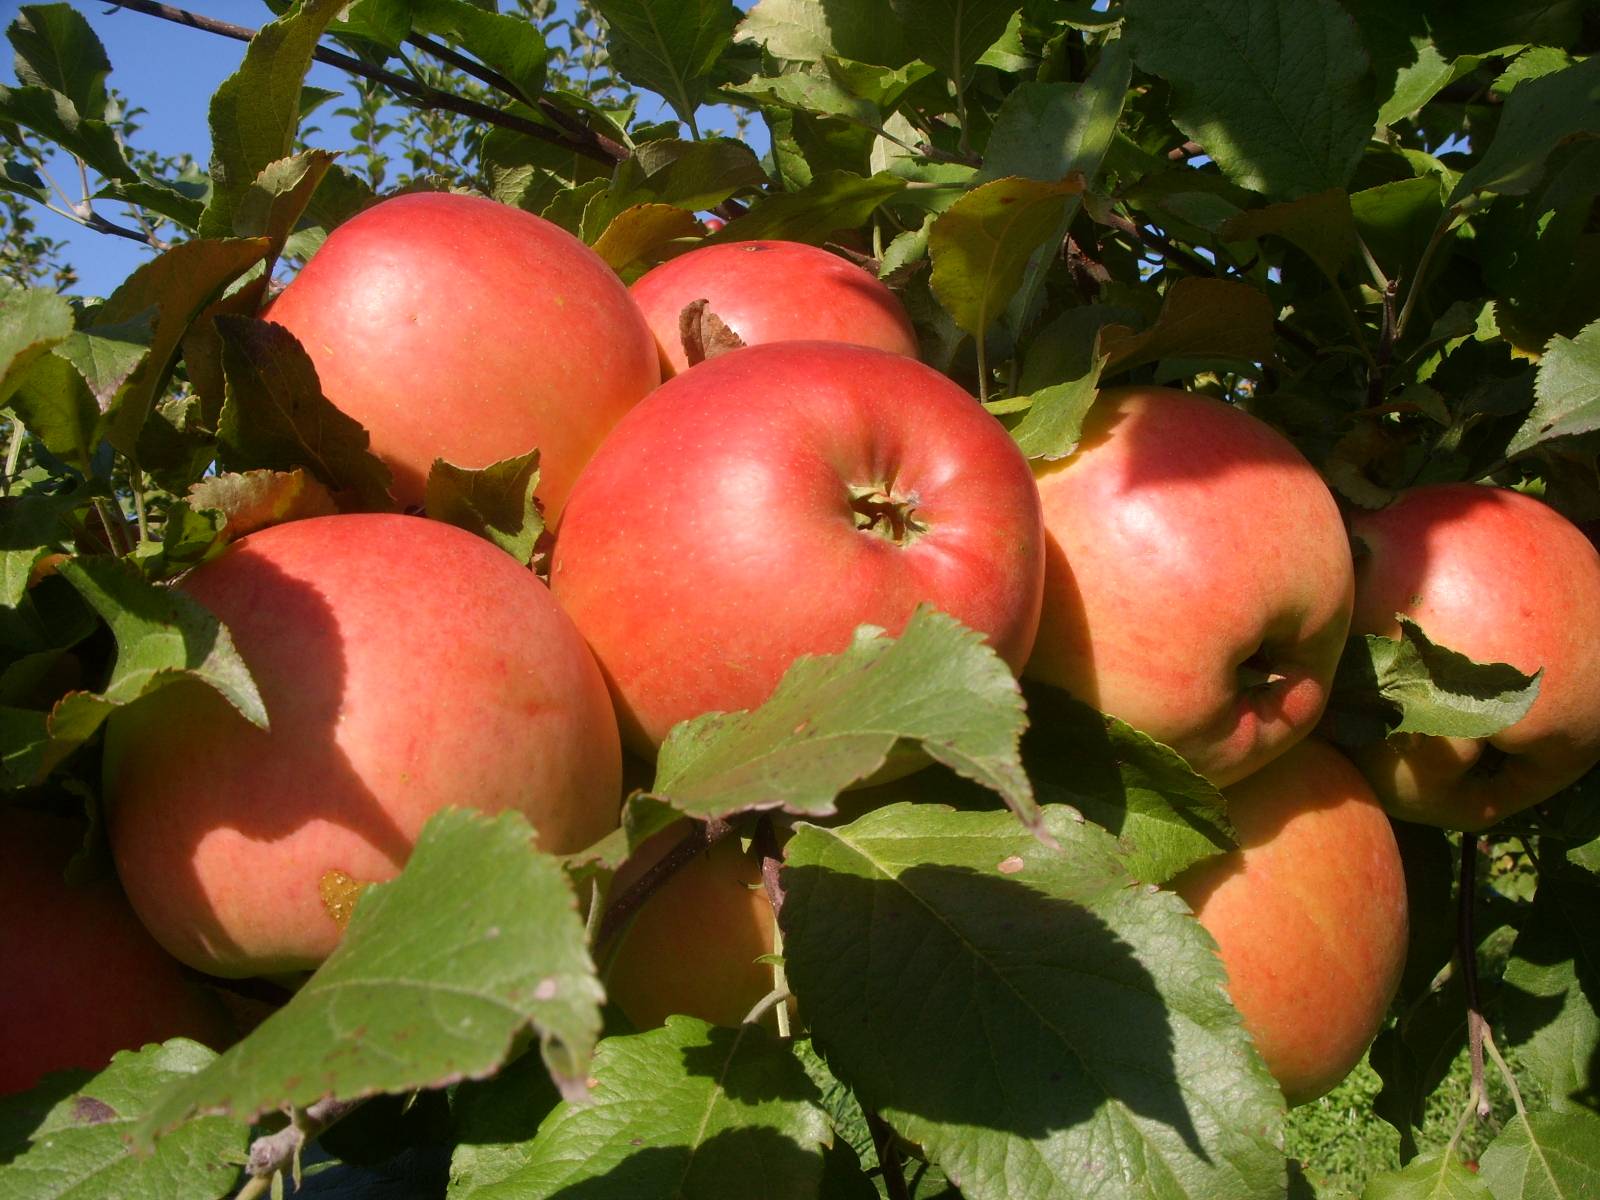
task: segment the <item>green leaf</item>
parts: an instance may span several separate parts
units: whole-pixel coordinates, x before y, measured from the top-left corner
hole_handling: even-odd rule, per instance
[[[50,353],[39,361],[25,374],[10,401],[13,410],[26,428],[52,454],[87,476],[94,473],[92,460],[100,443],[101,411],[84,378],[69,361]]]
[[[51,199],[51,193],[44,181],[32,167],[24,162],[14,159],[6,161],[0,177],[0,190],[25,197],[46,205]]]
[[[1523,453],[1551,439],[1581,435],[1600,430],[1600,322],[1594,322],[1572,339],[1557,335],[1553,337],[1539,365],[1535,379],[1535,405],[1505,451],[1508,457]]]
[[[864,224],[881,206],[904,191],[907,181],[882,172],[866,178],[846,171],[830,171],[818,174],[809,185],[796,192],[769,195],[756,201],[748,212],[707,239],[708,244],[766,239],[799,241],[819,245],[831,239],[838,231],[854,229]]]
[[[152,307],[117,324],[100,324],[74,332],[53,350],[55,354],[71,363],[83,377],[100,410],[106,410],[132,374],[147,359],[153,339],[157,311]]]
[[[1600,1114],[1580,1109],[1568,1112],[1543,1111],[1515,1117],[1480,1157],[1480,1177],[1495,1200],[1578,1200],[1600,1194]]]
[[[1283,1191],[1282,1097],[1248,1042],[1223,989],[1223,972],[1210,941],[1174,895],[1136,886],[1111,836],[1062,806],[1045,807],[1045,823],[1059,849],[1050,849],[1000,813],[954,812],[931,805],[896,804],[835,830],[802,825],[786,848],[781,916],[787,976],[832,1072],[939,1166],[967,1199],[1275,1195]],[[969,1030],[967,1035],[930,1043],[928,1030]]]
[[[262,470],[211,475],[190,487],[185,498],[192,511],[212,511],[222,515],[228,538],[235,539],[271,525],[335,513],[337,509],[326,488],[302,470],[285,472]]]
[[[66,299],[55,292],[41,288],[12,288],[0,288],[0,406],[7,404],[34,364],[73,333],[74,311]]]
[[[1600,58],[1591,57],[1567,69],[1522,83],[1507,99],[1494,137],[1476,164],[1463,175],[1449,198],[1452,205],[1479,191],[1518,196],[1530,192],[1542,179],[1546,161],[1557,147],[1575,138],[1600,134]]]
[[[14,608],[23,601],[34,566],[43,555],[62,546],[69,533],[63,519],[74,510],[87,505],[90,500],[89,489],[81,486],[58,493],[31,491],[6,499],[0,509],[4,519],[0,526],[0,606]]]
[[[978,60],[1002,35],[1012,17],[1021,7],[1021,0],[890,0],[894,12],[904,29],[908,47],[914,54],[938,69],[953,83],[958,94],[966,90]]]
[[[61,562],[57,570],[107,623],[117,643],[116,662],[103,692],[71,692],[50,712],[47,730],[50,740],[38,768],[41,775],[93,735],[112,712],[180,678],[193,678],[215,689],[245,718],[264,730],[269,718],[258,690],[225,625],[191,598],[177,591],[148,582],[131,561],[107,557],[83,556]]]
[[[814,62],[832,56],[888,67],[902,67],[912,55],[906,48],[904,31],[888,0],[760,0],[739,25],[737,40],[761,45],[775,58],[798,62]]]
[[[313,363],[291,333],[279,326],[256,318],[219,315],[215,323],[223,344],[223,365],[229,388],[217,429],[222,460],[233,470],[306,468],[331,489],[352,492],[362,504],[378,508],[390,507],[387,491],[390,480],[388,468],[370,453],[368,435],[359,423],[338,410],[323,396]]]
[[[209,119],[212,138],[211,176],[214,188],[200,223],[201,234],[224,237],[234,231],[235,211],[249,188],[268,165],[292,156],[300,119],[301,89],[321,33],[348,0],[302,0],[289,14],[262,27],[251,41],[239,69],[222,83],[210,101]]]
[[[933,262],[931,282],[935,297],[963,330],[981,338],[1021,285],[1031,255],[1050,238],[1061,223],[1070,201],[1083,191],[1083,178],[1075,175],[1052,182],[1008,177],[979,186],[962,197],[933,222],[928,248]]]
[[[1519,933],[1505,971],[1500,998],[1506,1040],[1519,1048],[1519,1062],[1536,1077],[1553,1108],[1570,1108],[1581,1093],[1600,1081],[1591,1078],[1595,1063],[1600,1062],[1600,925],[1593,918],[1600,910],[1600,879],[1579,870],[1557,869],[1552,863],[1541,874],[1532,912]]]
[[[65,3],[23,5],[6,34],[15,52],[16,73],[21,84],[46,88],[65,95],[81,116],[97,120],[105,117],[106,103],[105,79],[112,67],[102,44],[85,17]]]
[[[1126,0],[1124,32],[1138,66],[1172,84],[1171,117],[1183,134],[1201,144],[1231,181],[1281,201],[1347,184],[1377,121],[1367,54],[1348,15],[1332,0],[1262,0],[1219,4],[1206,0]]]
[[[1145,735],[1054,688],[1032,685],[1027,693],[1031,724],[1023,740],[1023,762],[1043,804],[1068,804],[1116,836],[1130,872],[1141,882],[1161,884],[1200,861],[1235,848],[1237,843],[1222,793],[1197,773],[1176,752]]]
[[[190,231],[197,230],[204,208],[203,198],[208,189],[204,186],[188,185],[172,186],[165,183],[142,179],[134,182],[111,181],[95,193],[95,199],[118,201],[147,209],[171,220]]]
[[[1217,358],[1247,362],[1271,362],[1275,352],[1272,302],[1262,293],[1244,281],[1187,276],[1173,283],[1164,297],[1160,314],[1152,327],[1138,334],[1124,327],[1108,327],[1102,335],[1101,348],[1108,358],[1108,370],[1119,371],[1165,358]]]
[[[539,478],[539,451],[535,450],[476,470],[455,465],[439,458],[433,462],[425,486],[425,510],[428,517],[460,527],[487,539],[526,566],[532,559],[536,543],[545,530],[542,511],[533,494]]]
[[[626,209],[613,217],[593,245],[595,252],[627,282],[631,282],[646,270],[671,256],[678,243],[698,239],[705,232],[698,219],[689,211],[667,204],[643,204]]]
[[[1355,255],[1357,248],[1356,229],[1349,196],[1343,190],[1335,188],[1303,197],[1296,200],[1249,211],[1225,222],[1220,229],[1221,238],[1230,243],[1276,235],[1305,253],[1328,280],[1336,282],[1341,269]]]
[[[675,726],[661,747],[652,794],[681,812],[702,818],[771,807],[815,816],[832,813],[836,795],[882,768],[898,742],[907,741],[960,774],[998,792],[1026,824],[1037,828],[1039,816],[1016,750],[1026,720],[1019,690],[1006,664],[973,633],[949,616],[921,607],[896,640],[868,627],[858,630],[853,646],[840,654],[798,658],[763,706],[747,712],[706,714]]]
[[[0,87],[0,119],[29,129],[78,157],[107,180],[136,181],[139,175],[128,162],[111,126],[104,121],[82,116],[65,95],[42,86],[25,86],[17,88]]]
[[[271,249],[267,257],[266,273],[271,274],[274,263],[333,163],[335,156],[332,152],[313,149],[267,164],[240,198],[234,217],[235,231],[241,236],[266,238]]]
[[[544,90],[548,53],[542,31],[533,21],[499,13],[464,0],[412,0],[412,21],[416,29],[445,37],[512,82],[528,104],[536,102]]]
[[[1542,670],[1531,677],[1504,663],[1481,664],[1431,641],[1415,622],[1400,615],[1402,637],[1399,641],[1376,635],[1351,637],[1339,665],[1329,706],[1330,729],[1341,743],[1359,747],[1391,734],[1408,733],[1467,738],[1488,738],[1522,719],[1537,698]]]
[[[1029,459],[1057,460],[1073,453],[1081,440],[1083,426],[1098,394],[1099,378],[1108,360],[1100,350],[1099,339],[1107,311],[1095,305],[1069,310],[1039,332],[1026,361],[1018,387],[1029,399],[1028,411],[1010,431],[1015,441]]]
[[[618,164],[611,185],[585,207],[584,226],[592,243],[615,216],[635,205],[661,202],[691,212],[712,208],[734,194],[766,184],[767,176],[753,152],[744,144],[731,139],[719,138],[696,142],[668,139],[640,143],[630,158]]]
[[[363,893],[339,947],[291,1000],[207,1069],[166,1091],[138,1125],[134,1144],[144,1147],[197,1112],[227,1112],[246,1119],[289,1104],[303,1106],[329,1095],[351,1099],[382,1092],[401,1093],[489,1075],[504,1063],[527,1030],[537,1030],[547,1065],[560,1086],[580,1093],[600,1026],[600,993],[572,893],[556,859],[535,849],[531,827],[518,812],[490,816],[449,808],[429,820],[400,876]]]
[[[139,434],[157,398],[164,392],[183,338],[202,310],[227,286],[260,261],[268,246],[262,239],[201,239],[178,244],[140,267],[120,285],[94,316],[98,325],[115,326],[129,322],[153,308],[159,313],[150,342],[150,352],[112,400],[104,425],[104,436],[125,454],[135,455]]]
[[[129,1133],[148,1112],[152,1097],[192,1079],[217,1058],[211,1051],[195,1043],[181,1039],[114,1056],[111,1065],[52,1107],[30,1134],[30,1146],[0,1169],[0,1200],[106,1200],[122,1196],[142,1200],[215,1200],[232,1192],[246,1146],[246,1126],[215,1116],[191,1122],[163,1141],[153,1154],[135,1152],[128,1144]]]
[[[609,27],[608,47],[614,67],[625,80],[661,94],[692,131],[696,131],[695,112],[704,100],[710,74],[732,38],[734,9],[726,0],[594,0],[594,6]]]
[[[1455,1152],[1447,1148],[1432,1150],[1415,1158],[1402,1169],[1377,1175],[1370,1181],[1362,1194],[1362,1200],[1495,1200],[1483,1181],[1466,1166]]]
[[[451,1200],[532,1200],[561,1196],[669,1196],[685,1200],[719,1200],[756,1194],[775,1200],[811,1200],[818,1195],[830,1130],[815,1087],[786,1045],[758,1024],[722,1029],[688,1017],[672,1016],[660,1030],[602,1040],[594,1057],[594,1088],[587,1104],[562,1103],[543,1123],[523,1162],[502,1177],[457,1176]]]
[[[1384,102],[1378,114],[1379,127],[1388,127],[1413,117],[1442,90],[1477,69],[1483,60],[1475,56],[1464,56],[1447,60],[1431,42],[1423,41],[1415,46],[1415,61],[1404,65],[1396,75],[1392,93]]]

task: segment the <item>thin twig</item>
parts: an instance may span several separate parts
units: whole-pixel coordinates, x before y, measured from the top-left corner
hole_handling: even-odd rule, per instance
[[[131,550],[126,533],[126,519],[120,508],[111,501],[103,497],[97,497],[92,503],[103,528],[109,549],[117,556],[126,556]]]
[[[594,956],[599,959],[603,950],[647,899],[673,875],[714,844],[732,832],[732,825],[714,818],[702,824],[697,821],[679,842],[609,905],[600,923],[593,946]]]
[[[319,45],[313,52],[313,59],[377,83],[413,101],[420,108],[450,111],[529,136],[611,166],[630,153],[616,142],[582,126],[573,129],[568,122],[560,122],[567,132],[430,87]],[[203,16],[152,0],[107,0],[118,7],[235,40],[251,41],[256,30]],[[543,114],[557,107],[543,99],[537,105]]]
[[[1459,878],[1457,940],[1457,953],[1462,966],[1468,1009],[1467,1016],[1468,1038],[1473,1093],[1478,1097],[1478,1115],[1481,1120],[1491,1115],[1484,1083],[1484,1045],[1488,1032],[1487,1023],[1482,1014],[1478,983],[1473,917],[1476,884],[1477,834],[1462,833]]]
[[[1463,211],[1459,205],[1446,211],[1441,217],[1419,261],[1404,302],[1395,323],[1395,341],[1403,335],[1421,291],[1424,280],[1433,258]]]
[[[286,1170],[294,1168],[305,1145],[314,1140],[334,1124],[362,1105],[364,1100],[342,1100],[329,1096],[303,1109],[294,1110],[289,1124],[279,1132],[259,1137],[251,1144],[245,1170],[252,1180],[240,1194],[241,1198],[252,1194],[249,1188],[254,1187],[256,1196],[264,1192],[263,1181],[269,1188],[272,1179]]]

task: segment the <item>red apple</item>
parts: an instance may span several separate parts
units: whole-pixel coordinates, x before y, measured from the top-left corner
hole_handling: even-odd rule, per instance
[[[115,1052],[182,1035],[219,1049],[231,1038],[221,1005],[191,980],[145,931],[111,878],[75,887],[62,874],[82,842],[82,829],[71,820],[9,807],[0,811],[0,992],[0,1097],[30,1089],[47,1072],[76,1068],[95,1070],[104,1067]]]
[[[1390,824],[1358,769],[1322,741],[1304,740],[1225,793],[1230,817],[1239,836],[1239,850],[1195,866],[1172,882],[1217,942],[1233,1000],[1265,1062],[1291,1104],[1305,1103],[1329,1091],[1357,1064],[1381,1026],[1403,972],[1408,930],[1404,868]]]
[[[1431,640],[1481,662],[1505,662],[1527,673],[1544,669],[1537,700],[1523,719],[1486,740],[1402,734],[1363,752],[1358,759],[1390,812],[1405,819],[1465,830],[1479,830],[1553,795],[1579,779],[1600,757],[1600,556],[1579,528],[1540,501],[1505,489],[1466,483],[1415,488],[1382,510],[1359,514],[1351,523],[1359,548],[1354,631],[1399,638],[1398,613],[1413,619]]]
[[[878,348],[916,358],[919,349],[915,332],[898,298],[873,275],[843,258],[813,246],[785,241],[753,241],[704,246],[653,268],[632,285],[633,294],[660,345],[664,375],[685,371],[691,363],[683,343],[679,319],[685,307],[699,300],[746,345],[798,340],[836,341]]]
[[[314,967],[334,948],[354,887],[396,874],[428,817],[447,805],[525,812],[545,850],[580,850],[617,824],[621,753],[604,683],[579,635],[537,578],[488,542],[444,523],[394,515],[345,515],[293,522],[254,533],[185,578],[181,588],[225,621],[259,686],[271,724],[270,733],[250,725],[213,690],[193,681],[177,681],[118,715],[110,724],[106,770],[111,844],[125,888],[144,922],[169,951],[197,968],[222,975],[264,974]]]
[[[649,755],[673,725],[704,711],[750,708],[764,700],[797,655],[841,652],[861,623],[899,631],[919,604],[930,603],[981,632],[1016,670],[1033,644],[1044,563],[1038,499],[1026,461],[1000,424],[954,383],[908,357],[836,343],[782,343],[732,351],[667,382],[620,423],[575,486],[552,554],[552,589],[588,640],[608,679],[628,744]]]
[[[537,448],[541,451],[540,496],[552,521],[559,513],[575,476],[616,421],[660,380],[654,339],[620,280],[600,258],[570,234],[535,215],[482,198],[418,192],[384,201],[339,226],[264,315],[296,335],[314,362],[326,397],[369,429],[373,449],[394,472],[393,495],[404,504],[421,504],[427,474],[436,457],[477,468]]]
[[[636,1027],[646,1029],[661,1025],[669,1014],[686,1014],[717,1024],[735,1027],[774,986],[773,967],[757,960],[774,951],[774,917],[757,860],[743,849],[737,836],[724,837],[672,875],[652,893],[617,940],[603,976],[607,993]],[[610,892],[618,897],[680,841],[685,829],[678,824],[646,843],[618,873]]]
[[[1047,581],[1039,635],[1026,673],[1120,718],[1179,752],[1201,773],[1220,786],[1246,777],[1304,736],[1321,716],[1344,642],[1352,604],[1352,565],[1348,540],[1336,502],[1315,470],[1290,443],[1262,422],[1220,401],[1175,390],[1147,388],[1108,391],[1097,400],[1078,450],[1068,458],[1036,468],[1047,528]]]

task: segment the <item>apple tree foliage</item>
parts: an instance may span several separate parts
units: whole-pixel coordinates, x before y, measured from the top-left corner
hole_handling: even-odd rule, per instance
[[[404,186],[463,187],[546,216],[589,242],[626,280],[697,243],[776,236],[829,246],[887,280],[914,314],[925,358],[980,397],[1035,459],[1071,454],[1101,383],[1170,382],[1230,399],[1288,432],[1349,506],[1376,507],[1416,482],[1483,479],[1536,492],[1591,531],[1600,527],[1600,5],[1572,0],[597,0],[572,25],[545,4],[463,0],[273,0],[210,107],[210,163],[145,155],[84,5],[24,4],[7,30],[17,78],[0,89],[8,278],[0,295],[0,774],[7,800],[98,813],[98,730],[109,713],[189,674],[256,721],[268,717],[224,626],[164,584],[255,527],[341,507],[385,507],[387,476],[358,424],[331,408],[299,344],[257,316],[270,291],[342,221],[385,195],[390,155],[405,158]],[[1220,796],[1168,749],[1057,694],[1022,692],[972,634],[929,612],[893,642],[868,629],[842,655],[800,662],[765,708],[681,725],[613,837],[563,862],[535,851],[519,818],[447,813],[430,824],[404,874],[362,896],[338,953],[249,1036],[220,1056],[175,1041],[0,1102],[0,1197],[211,1197],[303,1187],[323,1196],[993,1198],[1336,1196],[1317,1162],[1287,1158],[1285,1106],[1230,1007],[1208,937],[1161,882],[1234,844]],[[1415,927],[1404,985],[1369,1059],[1383,1081],[1371,1114],[1399,1131],[1400,1156],[1360,1185],[1375,1200],[1600,1196],[1600,773],[1478,839],[1402,829]],[[638,1033],[604,1010],[591,950],[609,924],[595,897],[633,846],[686,814],[701,838],[792,835],[770,883],[783,915],[780,979],[800,1001],[800,1019],[728,1030],[684,1018]],[[1411,625],[1402,640],[1354,639],[1323,732],[1349,745],[1405,730],[1483,737],[1525,712],[1537,680],[1464,658]],[[426,507],[542,567],[535,455],[474,472],[438,463]],[[74,296],[59,245],[37,235],[37,205],[150,247],[150,259],[105,298]],[[1513,1092],[1513,1109],[1478,1127],[1477,1095],[1430,1140],[1423,1115],[1468,1041]],[[926,791],[948,802],[839,813],[838,797],[908,744],[938,762]],[[314,55],[351,73],[353,151],[318,145],[324,90],[303,86]],[[116,20],[151,20],[150,40],[191,38],[131,1]],[[766,128],[765,156],[713,128]]]

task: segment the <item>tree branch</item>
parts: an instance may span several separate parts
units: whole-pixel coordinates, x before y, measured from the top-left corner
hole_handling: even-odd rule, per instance
[[[259,1137],[250,1146],[246,1167],[250,1182],[240,1194],[241,1199],[262,1194],[270,1187],[271,1180],[284,1171],[293,1169],[304,1146],[318,1137],[335,1123],[363,1104],[364,1100],[345,1101],[328,1096],[304,1109],[294,1109],[289,1125],[276,1133]]]
[[[545,98],[537,101],[538,110],[563,127],[558,130],[517,115],[426,86],[320,45],[312,54],[315,60],[380,84],[412,101],[419,108],[449,111],[522,134],[605,164],[615,164],[631,154],[626,148],[561,114],[561,119],[552,115],[560,110]],[[108,0],[113,6],[236,40],[249,41],[255,36],[256,30],[193,13],[153,0]],[[514,87],[505,81],[513,96],[518,95]]]

